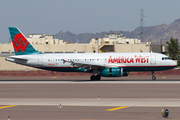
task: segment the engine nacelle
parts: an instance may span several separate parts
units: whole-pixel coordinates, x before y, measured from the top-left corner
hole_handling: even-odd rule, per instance
[[[117,77],[128,76],[128,72],[123,71],[123,68],[106,68],[100,71],[100,75],[104,77]]]

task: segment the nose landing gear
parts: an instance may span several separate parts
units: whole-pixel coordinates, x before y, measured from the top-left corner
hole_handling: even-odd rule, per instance
[[[156,76],[154,75],[154,71],[152,71],[152,80],[156,80]]]

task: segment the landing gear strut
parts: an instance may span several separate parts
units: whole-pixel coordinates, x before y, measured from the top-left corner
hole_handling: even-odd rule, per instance
[[[89,78],[92,80],[100,80],[101,78],[101,76],[99,75],[95,75],[97,76],[93,75]]]
[[[154,71],[152,71],[152,80],[156,80],[156,76],[154,75]]]

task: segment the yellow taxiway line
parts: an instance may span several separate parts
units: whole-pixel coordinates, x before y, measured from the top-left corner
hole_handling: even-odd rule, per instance
[[[0,107],[0,109],[12,107],[18,106],[16,105],[10,105],[8,106],[4,106]]]
[[[128,106],[123,106],[114,108],[110,109],[105,110],[107,111],[112,111],[121,109],[130,107]]]

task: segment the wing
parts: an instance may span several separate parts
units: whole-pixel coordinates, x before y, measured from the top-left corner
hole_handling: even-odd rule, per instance
[[[118,67],[118,65],[114,65],[113,63],[113,65],[111,64],[99,63],[101,64],[97,63],[93,63],[88,61],[68,61],[64,59],[63,60],[62,58],[63,62],[71,63],[72,66],[79,66],[83,68],[85,68],[89,69],[87,68],[92,69],[96,69],[111,68]]]

